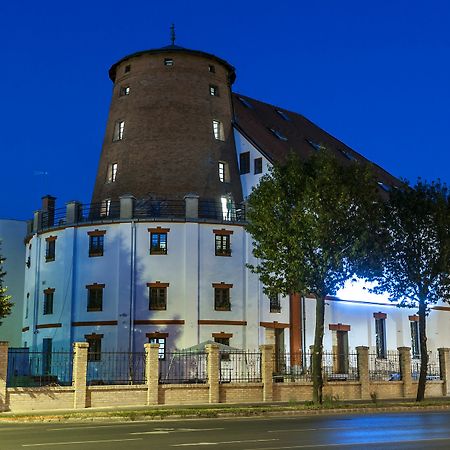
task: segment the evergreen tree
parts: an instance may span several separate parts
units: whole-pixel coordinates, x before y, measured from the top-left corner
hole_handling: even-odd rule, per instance
[[[3,269],[3,263],[5,259],[0,253],[0,325],[2,324],[1,320],[10,314],[13,304],[11,301],[11,296],[7,294],[7,287],[3,285],[3,281],[6,274]]]

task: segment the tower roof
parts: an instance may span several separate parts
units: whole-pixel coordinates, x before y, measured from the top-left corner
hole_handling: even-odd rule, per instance
[[[144,55],[148,55],[168,53],[182,53],[195,55],[204,57],[210,59],[214,60],[224,66],[229,70],[230,74],[230,82],[233,83],[236,77],[235,72],[235,68],[225,60],[214,55],[209,53],[197,50],[188,49],[177,45],[172,44],[159,48],[140,51],[131,54],[124,57],[111,66],[109,71],[109,75],[110,79],[114,82],[115,80],[117,67],[126,60]]]

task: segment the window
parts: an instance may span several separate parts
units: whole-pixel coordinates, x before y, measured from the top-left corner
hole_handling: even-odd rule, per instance
[[[340,151],[348,160],[353,161],[357,161],[357,159],[354,155],[347,151],[343,149],[339,149]]]
[[[220,182],[229,182],[230,180],[229,171],[229,167],[227,162],[219,161],[218,164],[218,173]]]
[[[218,86],[214,85],[210,85],[209,88],[211,97],[212,96],[219,96],[219,90]]]
[[[95,283],[92,285],[87,285],[86,287],[88,291],[87,308],[87,312],[97,312],[102,311],[103,297],[103,290],[105,286],[104,284],[99,284]]]
[[[382,189],[386,192],[390,192],[391,190],[391,186],[381,181],[378,181],[377,183],[381,189]]]
[[[245,152],[240,154],[239,159],[240,174],[246,174],[250,172],[250,152]]]
[[[164,61],[164,65],[167,66],[173,66],[174,64],[173,59],[171,58],[165,58]]]
[[[131,65],[126,65],[124,69],[124,73],[126,73],[130,72],[131,68]]]
[[[95,230],[95,231],[88,232],[89,240],[89,257],[103,256],[104,246],[104,236],[106,233],[106,231]]]
[[[53,307],[54,293],[55,289],[51,288],[47,288],[49,289],[44,290],[44,302],[43,313],[44,315],[48,315],[53,314]]]
[[[270,312],[273,313],[281,313],[281,307],[280,298],[279,294],[273,294],[269,296],[270,306]]]
[[[231,250],[230,243],[231,239],[230,237],[233,232],[228,230],[223,229],[221,230],[213,230],[215,237],[215,256],[231,256]]]
[[[166,335],[166,333],[149,333],[151,334],[147,334],[149,341],[150,344],[159,344],[158,355],[158,359],[163,360],[165,359],[166,353],[166,339],[168,335]],[[162,337],[163,334],[166,336]]]
[[[149,288],[149,310],[167,310],[167,288],[169,285],[169,283],[162,283],[158,281],[154,283],[146,283]]]
[[[29,301],[30,293],[27,293],[26,298],[26,304],[25,315],[25,319],[27,319],[29,314]]]
[[[307,144],[311,145],[316,151],[325,150],[326,150],[326,147],[324,145],[320,144],[308,139],[305,140],[309,143]]]
[[[236,212],[231,195],[226,195],[221,197],[220,201],[221,199],[222,219],[224,221],[230,221],[236,218]]]
[[[374,313],[375,323],[376,345],[376,350],[377,358],[386,358],[386,331],[385,326],[386,314],[382,313]]]
[[[119,95],[122,96],[128,96],[130,93],[130,86],[126,85],[128,86],[123,86],[120,88]]]
[[[54,261],[55,259],[55,246],[57,237],[53,236],[49,236],[51,237],[46,238],[46,246],[45,261],[47,262]]]
[[[111,183],[115,182],[117,177],[118,163],[113,163],[108,165],[107,176],[107,182],[110,183]]]
[[[209,72],[211,73],[215,73],[215,66],[213,65],[209,65],[208,68]]]
[[[213,283],[214,293],[214,305],[216,311],[231,311],[230,294],[230,289],[234,286],[231,284],[227,284],[223,283]]]
[[[215,342],[221,345],[228,346],[229,348],[230,344],[230,339],[233,335],[229,333],[220,332],[222,333],[214,333],[212,334],[214,341]],[[230,355],[228,351],[223,351],[226,349],[220,349],[220,359],[223,361],[229,361],[230,359]]]
[[[217,140],[225,141],[224,134],[224,128],[222,122],[215,120],[212,121],[214,137]]]
[[[259,157],[254,159],[254,174],[261,174],[262,172],[262,157]]]
[[[269,129],[274,136],[275,136],[280,140],[284,141],[288,141],[288,138],[285,136],[279,131],[275,129],[271,128]]]
[[[419,331],[419,327],[418,316],[410,316],[411,341],[412,357],[415,358],[420,358],[420,348]]]
[[[102,201],[100,211],[100,215],[101,217],[105,217],[109,216],[110,212],[111,203],[111,199],[106,199]]]
[[[283,119],[287,121],[291,121],[290,117],[283,111],[277,109],[276,111]]]
[[[89,344],[88,353],[88,359],[87,357],[88,362],[93,362],[102,360],[101,359],[101,339],[103,338],[103,334],[95,334],[95,333],[91,335],[85,335],[86,342]]]
[[[148,230],[150,233],[150,255],[167,255],[167,234],[171,229],[164,229],[160,227],[155,228],[149,228]]]
[[[253,109],[253,105],[247,100],[242,97],[239,96],[238,98],[241,103],[245,106],[250,109]]]
[[[118,141],[123,139],[125,122],[123,120],[121,121],[117,121],[115,124],[114,130],[113,141]]]

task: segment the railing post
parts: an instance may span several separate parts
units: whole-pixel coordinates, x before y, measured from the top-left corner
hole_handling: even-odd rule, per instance
[[[185,217],[188,219],[194,219],[198,218],[199,202],[199,197],[197,194],[189,193],[191,194],[187,194],[184,196],[185,206]]]
[[[412,388],[411,363],[411,356],[410,347],[399,347],[398,349],[399,355],[400,371],[403,384],[403,397],[409,397],[414,395]]]
[[[87,376],[88,354],[89,343],[85,342],[75,342],[73,345],[73,367],[72,384],[74,388],[74,409],[86,408],[87,392]]]
[[[66,224],[74,224],[79,222],[80,217],[80,213],[81,203],[77,201],[71,201],[66,204]]]
[[[39,210],[38,210],[34,212],[33,220],[33,224],[32,231],[35,232],[39,231],[42,227],[42,212]]]
[[[443,381],[443,396],[450,396],[450,348],[439,348],[438,350],[439,354],[440,374]]]
[[[369,365],[369,347],[363,346],[356,347],[357,357],[357,364],[361,393],[360,392],[361,399],[370,399],[370,388]]]
[[[145,369],[147,389],[147,405],[156,405],[159,401],[158,396],[159,398],[159,344],[155,343],[146,343],[144,345],[146,358],[145,361]]]
[[[271,344],[267,345],[260,345],[261,357],[261,369],[262,373],[263,393],[263,402],[269,402],[273,401],[273,378],[274,368],[275,346]]]
[[[8,342],[0,341],[0,412],[8,410],[7,389],[7,380],[8,358]]]
[[[208,355],[207,370],[208,374],[209,394],[209,403],[219,403],[219,387],[220,365],[220,361],[219,346],[216,344],[207,344],[206,347],[206,351]]]
[[[132,219],[134,215],[134,210],[135,200],[136,200],[134,196],[130,194],[126,194],[119,197],[120,203],[120,219]]]

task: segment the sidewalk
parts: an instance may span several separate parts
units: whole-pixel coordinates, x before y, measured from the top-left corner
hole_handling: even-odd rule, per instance
[[[402,400],[394,401],[363,402],[359,401],[348,402],[330,401],[318,406],[307,403],[294,402],[290,403],[268,403],[241,405],[243,404],[214,404],[177,406],[171,405],[112,408],[92,408],[80,410],[56,410],[34,411],[23,413],[4,412],[0,414],[0,423],[38,422],[95,421],[123,421],[175,419],[197,418],[265,416],[294,415],[326,415],[375,412],[383,413],[388,412],[398,412],[416,410],[450,410],[450,399],[429,399],[420,403]]]

